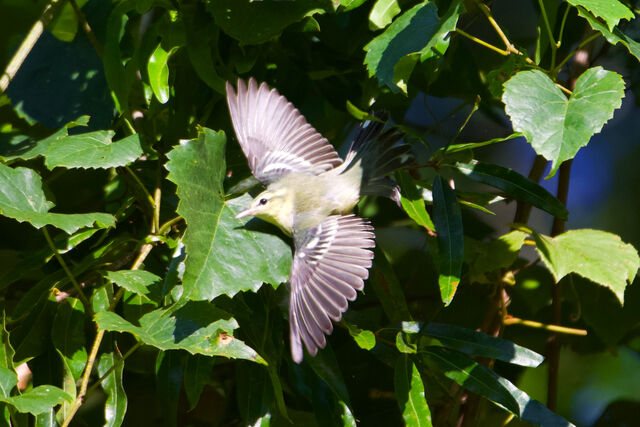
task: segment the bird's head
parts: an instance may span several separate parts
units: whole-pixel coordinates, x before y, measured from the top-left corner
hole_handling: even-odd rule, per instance
[[[276,190],[267,189],[254,198],[249,207],[236,215],[236,218],[241,218],[249,216],[254,216],[273,224],[277,226],[290,236],[293,223],[294,208],[291,195],[284,189],[281,188]]]

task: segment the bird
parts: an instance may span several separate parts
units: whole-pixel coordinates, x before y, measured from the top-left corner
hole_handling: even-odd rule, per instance
[[[354,215],[353,210],[363,195],[387,196],[399,203],[400,194],[398,186],[385,175],[409,163],[410,155],[409,145],[399,142],[403,135],[393,128],[385,129],[384,120],[371,120],[361,125],[343,161],[329,141],[310,125],[298,109],[275,89],[250,77],[247,83],[238,78],[236,91],[230,82],[226,82],[226,96],[232,124],[239,144],[247,159],[251,173],[267,188],[254,198],[248,207],[237,214],[237,219],[253,216],[274,224],[293,240],[294,252],[289,278],[289,335],[292,360],[299,364],[304,360],[303,343],[311,357],[326,346],[326,336],[333,332],[332,320],[339,323],[349,304],[364,287],[374,255],[374,230],[369,220]]]

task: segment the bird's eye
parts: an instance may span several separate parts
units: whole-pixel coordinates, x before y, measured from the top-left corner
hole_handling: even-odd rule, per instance
[[[266,205],[268,201],[268,199],[264,198],[263,198],[259,200],[259,204],[262,205]]]

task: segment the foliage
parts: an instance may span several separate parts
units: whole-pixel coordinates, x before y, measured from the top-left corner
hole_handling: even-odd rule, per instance
[[[7,71],[0,81],[0,284],[4,316],[0,336],[0,419],[6,425],[82,424],[297,425],[497,425],[513,418],[538,425],[570,425],[575,416],[563,406],[556,414],[559,343],[572,346],[572,355],[622,347],[624,355],[638,349],[639,296],[632,283],[640,264],[636,248],[616,234],[594,229],[563,230],[574,213],[566,207],[571,161],[616,114],[632,81],[607,67],[614,60],[637,67],[640,49],[627,31],[638,10],[619,0],[536,1],[535,38],[519,37],[517,15],[525,2],[354,0],[188,0],[22,2],[5,0],[0,25],[0,59]],[[400,205],[365,197],[357,209],[376,226],[377,245],[366,294],[358,297],[319,354],[295,365],[288,352],[287,278],[291,264],[290,240],[275,228],[256,219],[246,224],[234,216],[249,203],[253,182],[231,127],[224,96],[224,82],[252,76],[285,94],[336,147],[350,140],[358,119],[380,120],[370,112],[385,109],[413,148],[416,164],[394,174],[402,193]],[[526,177],[500,156],[491,161],[484,147],[499,153],[514,145],[531,147],[539,157]],[[545,158],[560,182],[555,196],[540,181]],[[548,371],[548,408],[530,378]],[[532,206],[555,222],[551,231],[529,219]],[[42,36],[29,29],[38,18],[47,26]],[[506,213],[502,206],[513,200],[517,213]],[[450,113],[441,107],[453,99],[457,104]],[[38,39],[34,46],[20,43],[24,38]]]

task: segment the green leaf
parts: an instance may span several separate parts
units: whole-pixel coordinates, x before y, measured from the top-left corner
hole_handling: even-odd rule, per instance
[[[12,371],[15,369],[13,362],[15,351],[11,345],[10,340],[9,333],[6,328],[6,315],[3,311],[2,318],[2,322],[0,330],[0,366],[8,369]]]
[[[545,359],[540,354],[507,340],[490,336],[484,333],[473,330],[452,325],[435,323],[428,323],[420,328],[420,334],[438,339],[445,347],[473,356],[490,358],[504,361],[513,364],[530,367],[536,367]]]
[[[1,399],[5,402],[15,407],[19,412],[28,413],[35,415],[45,412],[51,408],[65,401],[72,402],[71,396],[57,387],[49,385],[42,385],[34,388],[20,395]]]
[[[274,400],[274,394],[267,367],[241,361],[235,366],[236,380],[236,398],[238,403],[239,411],[243,421],[243,425],[252,426],[260,419],[269,413],[269,409]]]
[[[434,202],[433,213],[433,218],[437,235],[438,249],[439,283],[442,300],[446,307],[452,300],[459,284],[464,254],[463,243],[463,232],[460,205],[453,190],[449,186],[441,177],[436,176],[433,185],[433,198]]]
[[[397,360],[394,372],[394,386],[397,400],[406,426],[413,427],[432,426],[431,414],[425,398],[425,391],[421,376],[416,366],[410,358],[406,355],[401,355]]]
[[[85,317],[84,308],[79,299],[68,297],[59,304],[51,331],[51,336],[53,344],[71,373],[74,383],[80,378],[87,362],[87,352],[85,346],[85,335],[84,337]]]
[[[549,77],[537,70],[520,72],[506,82],[502,99],[505,104],[506,112],[511,118],[514,130],[522,132],[536,152],[553,162],[549,176],[553,176],[561,163],[574,157],[580,148],[587,145],[592,135],[600,131],[603,126],[613,115],[614,110],[620,107],[625,85],[620,75],[614,72],[604,70],[601,66],[587,69],[577,80],[572,94],[568,99]]]
[[[621,304],[624,304],[624,294],[627,284],[633,281],[640,266],[640,259],[636,250],[632,245],[622,242],[619,236],[604,231],[587,229],[569,231],[555,237],[551,237],[536,233],[533,234],[539,255],[558,283],[568,273],[574,273],[610,289],[614,292]]]
[[[168,62],[171,56],[179,47],[174,47],[168,51],[164,50],[161,43],[159,43],[151,55],[147,65],[147,69],[149,77],[149,81],[153,92],[156,98],[161,104],[165,104],[169,99],[170,94],[169,81],[169,71]]]
[[[289,25],[302,20],[306,17],[325,12],[326,2],[321,0],[306,0],[291,2],[255,2],[231,0],[220,0],[207,3],[207,8],[213,15],[217,24],[221,27],[223,31],[243,44],[261,44],[279,35]]]
[[[154,274],[143,270],[123,270],[119,271],[108,271],[103,274],[109,280],[117,285],[145,298],[149,299],[150,292],[149,287],[160,282],[162,279]]]
[[[4,399],[10,397],[12,389],[17,385],[18,381],[17,375],[14,370],[8,368],[0,365],[0,398]]]
[[[199,77],[210,87],[221,95],[225,95],[225,80],[218,75],[212,54],[212,47],[209,42],[213,35],[219,35],[220,31],[209,18],[198,13],[190,13],[185,10],[185,16],[184,23],[187,40],[187,52],[194,69]],[[215,43],[218,37],[214,37]]]
[[[587,20],[592,28],[602,34],[610,44],[615,45],[620,43],[640,62],[640,43],[639,43],[623,33],[617,28],[615,28],[611,31],[599,20],[590,13],[582,8],[578,7],[578,14]]]
[[[79,118],[65,125],[60,129],[49,136],[43,139],[34,138],[26,136],[0,143],[0,159],[7,161],[18,159],[28,160],[45,154],[50,144],[58,139],[68,135],[68,129],[78,126],[86,126],[89,120],[89,116],[80,116]]]
[[[112,139],[115,133],[110,131],[99,131],[62,137],[50,143],[47,150],[44,154],[47,168],[52,169],[56,167],[77,168],[100,168],[105,169],[118,166],[124,166],[133,162],[143,153],[138,134],[134,134],[113,143]]]
[[[315,373],[329,388],[338,400],[344,402],[349,406],[351,405],[350,400],[349,393],[341,373],[341,370],[335,355],[331,347],[327,346],[324,350],[320,352],[314,357],[305,359],[308,365],[312,368]]]
[[[164,425],[168,427],[178,427],[178,403],[180,396],[183,380],[184,364],[184,360],[187,355],[183,352],[175,351],[158,352],[155,365],[156,385],[155,389],[156,399],[161,406],[161,414],[164,421]]]
[[[415,354],[417,351],[417,345],[413,343],[407,342],[407,336],[401,331],[396,334],[395,342],[397,350],[401,353],[406,354]]]
[[[115,226],[114,217],[108,214],[102,213],[72,214],[64,214],[47,212],[55,205],[51,202],[46,200],[42,186],[41,177],[33,170],[21,167],[13,169],[0,163],[0,214],[12,218],[20,222],[28,222],[36,228],[40,228],[46,225],[52,225],[63,230],[70,235],[81,228],[97,226],[102,228]]]
[[[471,149],[479,148],[497,143],[504,142],[523,136],[521,133],[516,132],[506,137],[496,138],[490,140],[479,142],[472,143],[468,143],[452,144],[447,147],[443,147],[439,149],[434,153],[433,157],[437,156],[441,156],[447,154],[451,154]]]
[[[520,200],[527,202],[561,219],[566,219],[568,215],[566,207],[555,197],[545,189],[533,181],[511,169],[496,165],[475,161],[468,163],[457,163],[454,167],[473,180],[501,189],[508,195]]]
[[[397,92],[402,89],[406,94],[406,85],[418,57],[422,63],[432,58],[438,59],[443,56],[447,49],[449,44],[448,34],[455,29],[458,18],[463,10],[461,1],[455,0],[442,18],[438,17],[437,6],[432,2],[422,2],[402,14],[381,34],[364,47],[367,52],[364,63],[367,67],[370,76],[376,76],[380,83],[389,87],[392,91]]]
[[[602,18],[607,24],[610,30],[613,30],[620,20],[625,19],[630,20],[634,19],[634,14],[629,8],[617,0],[566,0],[571,4],[577,7],[581,6],[588,10],[596,16]]]
[[[107,395],[107,397],[104,408],[105,418],[105,426],[112,427],[117,427],[123,424],[128,404],[128,401],[123,384],[124,361],[112,352],[101,354],[97,366],[98,375],[101,377],[110,369],[115,366],[115,368],[101,383],[102,388]]]
[[[109,88],[117,110],[121,113],[129,110],[129,93],[131,89],[133,80],[136,76],[134,66],[126,70],[123,60],[123,56],[120,47],[120,42],[125,33],[125,29],[129,19],[127,13],[135,8],[137,2],[130,0],[125,0],[116,5],[112,10],[108,18],[107,23],[105,40],[104,44],[103,59],[105,74]]]
[[[496,239],[485,242],[478,242],[470,255],[471,259],[466,260],[469,267],[470,280],[474,282],[489,283],[490,280],[484,275],[487,273],[510,267],[516,260],[528,234],[522,231],[515,230]]]
[[[517,415],[522,419],[536,425],[553,426],[568,426],[572,425],[561,417],[555,414],[539,402],[532,399],[524,392],[520,390],[511,383],[483,365],[470,359],[460,353],[440,347],[429,347],[422,353],[424,362],[429,368],[442,374],[464,387],[490,400],[509,411]]]
[[[192,354],[199,354],[249,360],[264,364],[263,359],[252,349],[233,336],[233,332],[238,326],[236,321],[227,313],[204,301],[189,302],[180,308],[172,307],[165,309],[156,309],[142,316],[139,320],[140,326],[133,325],[114,313],[105,311],[97,313],[95,317],[99,328],[105,330],[131,333],[146,344],[156,347],[162,350],[174,350],[183,349]]]
[[[197,354],[187,358],[187,359],[184,371],[184,388],[191,411],[197,405],[205,385],[210,382],[211,372],[215,363],[216,359],[212,357]]]
[[[184,298],[211,300],[222,294],[231,296],[241,291],[256,290],[265,282],[275,286],[287,280],[291,262],[291,249],[282,239],[275,235],[257,231],[265,225],[256,219],[246,225],[234,217],[249,204],[250,197],[246,196],[228,201],[224,200],[222,183],[226,172],[224,157],[225,136],[223,132],[216,133],[204,128],[198,139],[181,144],[168,154],[170,160],[166,166],[169,171],[168,179],[177,184],[177,192],[179,199],[178,212],[185,220],[188,226],[183,238],[187,253],[185,272],[183,278]]]
[[[359,347],[365,350],[370,350],[374,348],[376,344],[376,339],[375,335],[372,331],[368,330],[364,330],[359,328],[355,325],[351,324],[346,324],[348,328],[350,334],[355,341]]]
[[[393,19],[401,10],[398,4],[397,0],[377,0],[374,5],[369,15],[369,28],[374,31],[386,28],[391,23]]]
[[[401,203],[404,210],[414,222],[430,231],[435,230],[435,226],[426,210],[425,203],[421,192],[416,186],[412,178],[407,171],[397,171],[396,176],[401,189]]]

